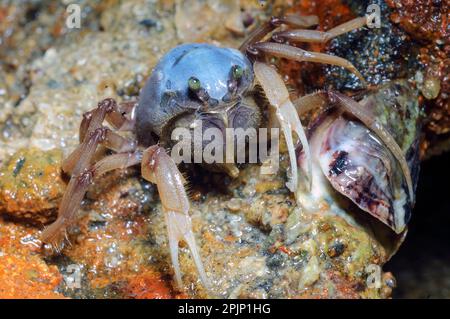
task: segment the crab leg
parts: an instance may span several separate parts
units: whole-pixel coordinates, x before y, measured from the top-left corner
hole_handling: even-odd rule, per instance
[[[278,27],[283,24],[299,28],[307,28],[318,24],[319,22],[318,17],[313,15],[311,16],[286,15],[285,17],[272,17],[271,20],[265,23],[254,30],[250,34],[247,38],[241,45],[239,49],[241,52],[245,53],[248,47],[257,42],[261,41],[267,34],[271,32]]]
[[[307,30],[301,29],[289,30],[281,32],[277,32],[273,34],[272,39],[277,42],[283,42],[286,40],[298,42],[314,42],[325,43],[331,39],[343,34],[362,27],[366,25],[367,21],[367,17],[359,17],[342,24],[336,27],[325,32],[313,30]]]
[[[184,240],[187,244],[191,252],[192,257],[198,271],[200,279],[205,287],[210,287],[200,256],[195,240],[189,211],[190,207],[188,198],[184,187],[185,181],[174,161],[161,146],[154,145],[144,151],[142,162],[142,176],[149,181],[156,184],[163,208],[168,232],[169,245],[172,262],[175,272],[175,276],[177,284],[181,289],[182,283],[181,272],[178,257],[178,245],[180,241]]]
[[[123,153],[119,153],[110,155],[100,160],[92,166],[93,178],[98,177],[110,171],[118,169],[122,170],[140,163],[142,159],[142,151],[136,151],[135,152]]]
[[[135,115],[134,110],[137,104],[137,101],[133,101],[127,102],[120,103],[118,108],[117,108],[111,113],[107,114],[106,119],[116,130],[121,131],[132,131],[135,126]],[[129,114],[129,117],[124,116]]]
[[[136,150],[137,146],[136,142],[125,138],[105,127],[100,127],[104,135],[99,143],[112,150],[119,153],[132,152]],[[62,165],[62,169],[65,173],[72,174],[73,169],[79,161],[84,151],[83,144],[80,144],[67,158],[63,160]]]
[[[102,126],[102,124],[108,113],[113,112],[116,107],[116,103],[114,99],[110,98],[107,98],[98,103],[98,107],[91,111],[84,113],[82,121],[80,125],[79,134],[79,139],[81,144],[85,139],[89,138],[90,133],[91,133],[96,129]]]
[[[326,92],[321,91],[314,93],[303,96],[299,98],[293,102],[293,103],[300,117],[312,110],[316,109],[325,108],[325,109],[329,108],[329,102]]]
[[[105,139],[103,143],[104,146],[118,153],[131,152],[137,149],[137,143],[136,141],[127,139],[107,128],[106,127],[105,138]]]
[[[134,118],[128,119],[123,113],[131,112],[135,104],[135,102],[126,103],[122,105],[123,111],[119,109],[115,100],[111,98],[106,98],[98,104],[97,108],[91,111],[84,113],[83,116],[79,131],[79,137],[80,143],[84,140],[88,132],[92,131],[95,127],[99,127],[103,122],[105,118],[116,130],[123,131],[132,129],[134,126]]]
[[[137,148],[134,142],[126,140],[114,133],[109,129],[101,125],[107,115],[114,111],[115,103],[114,99],[105,99],[98,104],[96,109],[85,114],[81,127],[84,135],[82,142],[63,162],[62,166],[63,170],[72,174],[71,178],[59,207],[57,220],[43,231],[42,236],[43,242],[49,242],[55,245],[60,241],[66,229],[74,220],[78,209],[88,187],[92,182],[94,171],[91,165],[93,159],[98,145],[104,143],[109,147],[113,149],[125,151],[133,151]]]
[[[261,42],[253,45],[249,48],[250,52],[263,52],[274,56],[296,61],[300,62],[304,61],[309,62],[315,62],[329,64],[343,67],[347,69],[358,77],[362,83],[366,86],[366,82],[365,80],[358,70],[354,67],[352,63],[345,59],[335,56],[322,53],[314,52],[307,51],[299,48],[284,44],[269,42]]]
[[[91,111],[84,113],[82,122],[80,126],[80,139],[81,143],[67,158],[63,160],[62,166],[62,170],[67,173],[71,174],[74,168],[79,161],[83,153],[83,141],[95,130],[101,128],[104,120],[107,119],[110,114],[119,114],[123,117],[122,113],[118,111],[116,102],[112,99],[108,98],[99,103],[97,108]],[[124,138],[107,128],[103,127],[104,138],[102,142],[109,148],[118,152],[123,152],[134,151],[136,148],[136,143],[130,140]],[[131,124],[127,122],[122,122],[123,124]],[[125,120],[130,121],[126,117]]]
[[[73,173],[67,188],[63,196],[61,203],[59,207],[57,220],[45,229],[41,235],[42,241],[50,243],[55,247],[60,243],[65,233],[67,227],[73,223],[82,200],[88,188],[92,183],[94,178],[107,172],[114,169],[124,168],[135,165],[140,162],[141,157],[140,153],[127,153],[117,154],[106,157],[90,168],[90,163],[97,147],[105,138],[104,128],[98,128],[93,132],[85,142],[81,144],[80,157],[78,162],[73,170]]]
[[[259,62],[255,62],[254,68],[255,75],[263,89],[270,103],[276,110],[276,114],[284,134],[288,149],[290,159],[292,174],[287,186],[291,191],[295,193],[298,187],[297,158],[295,152],[295,147],[292,135],[292,130],[296,133],[303,146],[307,160],[308,166],[307,178],[310,188],[312,180],[312,166],[310,150],[306,135],[296,110],[289,97],[288,91],[281,77],[274,68],[266,64]]]

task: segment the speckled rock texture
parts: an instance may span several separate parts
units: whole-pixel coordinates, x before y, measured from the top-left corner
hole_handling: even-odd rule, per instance
[[[79,213],[79,221],[68,233],[69,244],[58,254],[42,247],[38,237],[44,225],[53,220],[67,180],[60,172],[61,161],[78,143],[78,129],[83,113],[95,107],[101,98],[112,97],[120,101],[135,100],[155,64],[165,52],[182,42],[207,42],[236,48],[252,28],[269,16],[285,9],[286,1],[269,1],[262,8],[257,1],[214,0],[204,1],[159,1],[155,0],[109,1],[84,0],[79,2],[82,9],[82,28],[70,29],[65,26],[65,4],[52,1],[30,1],[22,6],[0,1],[0,178],[0,297],[141,298],[389,298],[396,281],[391,274],[380,270],[394,252],[399,240],[383,229],[378,232],[367,216],[341,197],[333,198],[333,206],[324,200],[314,212],[304,212],[296,206],[294,196],[285,188],[287,160],[282,157],[280,174],[273,176],[261,176],[257,165],[244,166],[235,181],[218,174],[207,173],[200,168],[189,173],[192,217],[194,230],[206,271],[212,282],[211,292],[202,287],[187,247],[181,247],[180,260],[185,290],[175,289],[163,213],[156,188],[142,179],[138,168],[113,172],[99,179],[89,191]],[[423,70],[419,62],[409,69],[409,64],[398,63],[396,59],[414,54],[403,30],[388,22],[381,31],[368,37],[358,35],[357,31],[336,40],[329,46],[312,47],[349,58],[375,86],[398,76],[408,78],[411,72]],[[302,67],[278,60],[287,81],[297,94],[304,94],[320,87],[331,86],[344,90],[357,89],[351,76],[338,69],[306,64]],[[320,29],[327,29],[357,14],[358,10],[340,2],[327,0],[319,6],[315,1],[293,1],[287,10],[305,14],[318,14],[321,20]],[[379,43],[382,48],[376,57],[370,49],[362,54],[351,53],[349,48]],[[66,279],[75,264],[81,277],[81,287],[71,288]],[[370,285],[370,277],[375,271],[379,274],[379,285]]]

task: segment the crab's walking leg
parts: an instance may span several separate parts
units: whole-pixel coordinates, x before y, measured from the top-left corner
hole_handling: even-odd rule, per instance
[[[310,111],[320,109],[327,109],[331,107],[328,97],[327,93],[324,91],[319,91],[314,93],[303,96],[293,101],[295,107],[299,116],[303,116]]]
[[[342,24],[332,29],[325,32],[313,30],[298,29],[279,32],[273,33],[272,39],[277,42],[283,42],[286,40],[296,42],[314,42],[325,43],[333,38],[343,34],[362,27],[366,25],[367,21],[367,17],[359,17]]]
[[[263,24],[254,30],[241,45],[239,49],[241,52],[245,53],[248,47],[257,42],[261,41],[267,34],[271,32],[278,27],[283,24],[299,28],[307,28],[318,24],[319,22],[318,17],[313,15],[311,16],[286,15],[285,17],[273,17],[267,22]]]
[[[254,67],[255,76],[262,87],[270,103],[276,110],[276,114],[279,121],[285,137],[289,153],[292,173],[290,180],[287,185],[290,190],[295,193],[298,187],[297,159],[295,151],[294,141],[292,135],[292,130],[296,133],[301,142],[304,149],[308,164],[308,170],[307,175],[309,186],[311,186],[312,170],[311,154],[305,132],[301,123],[297,112],[290,99],[288,91],[281,77],[274,68],[266,64],[259,62],[255,62]]]
[[[346,95],[333,91],[321,91],[301,97],[293,102],[299,115],[302,115],[316,108],[322,108],[326,110],[335,104],[354,116],[375,133],[387,147],[394,156],[400,165],[406,181],[411,200],[414,204],[414,196],[412,179],[409,167],[402,150],[388,130],[375,120],[375,118],[367,107],[362,105]]]
[[[106,98],[98,104],[97,108],[91,111],[84,113],[83,116],[79,131],[79,136],[80,144],[84,140],[88,132],[92,132],[92,130],[101,125],[105,118],[116,130],[121,131],[131,130],[134,126],[134,117],[128,118],[124,114],[131,113],[136,103],[135,102],[125,103],[119,107],[114,99],[110,98]]]
[[[62,163],[62,170],[67,173],[71,174],[83,153],[83,142],[93,131],[102,127],[102,124],[106,117],[108,122],[115,123],[119,126],[131,125],[134,121],[126,118],[118,109],[115,100],[108,98],[100,102],[97,108],[91,111],[84,113],[82,122],[80,126],[80,137],[81,143]],[[134,151],[137,147],[136,142],[127,139],[121,136],[107,128],[103,128],[104,132],[104,137],[103,144],[108,148],[117,152],[127,152]],[[111,115],[116,118],[112,120],[108,117]]]
[[[114,151],[118,153],[122,153],[131,152],[135,151],[137,147],[137,143],[135,141],[127,139],[109,129],[105,127],[100,127],[103,131],[103,137],[100,143],[109,149]],[[62,162],[62,169],[66,174],[71,174],[74,168],[78,162],[83,153],[83,144],[81,144]]]
[[[170,253],[175,272],[176,281],[179,287],[182,288],[182,280],[178,257],[178,245],[181,240],[185,241],[189,247],[200,278],[205,287],[210,287],[200,256],[195,240],[189,211],[190,207],[188,198],[184,187],[185,181],[174,161],[161,146],[154,145],[144,151],[142,162],[142,176],[149,181],[157,185],[158,191],[164,211],[168,233]]]
[[[97,108],[91,112],[88,125],[86,127],[85,137],[82,142],[62,164],[63,168],[67,172],[71,172],[72,176],[59,207],[57,220],[43,231],[42,238],[43,242],[49,242],[55,244],[59,243],[66,229],[74,220],[78,209],[87,188],[92,183],[92,173],[89,169],[98,145],[103,143],[112,149],[132,152],[136,147],[135,143],[124,139],[120,137],[107,128],[102,126],[103,121],[109,112],[113,111],[114,100],[110,99],[105,99],[99,103]]]
[[[46,228],[44,230],[41,236],[43,242],[50,243],[57,248],[61,242],[65,234],[66,228],[71,225],[74,221],[82,200],[88,188],[93,182],[95,178],[109,171],[117,169],[123,169],[138,164],[141,160],[142,154],[138,152],[116,154],[105,157],[90,168],[87,160],[90,154],[94,153],[95,149],[102,137],[101,129],[97,129],[91,136],[87,143],[83,143],[83,151],[87,156],[81,158],[78,167],[88,167],[77,174],[73,174],[59,206],[58,217],[56,221]]]
[[[131,101],[127,102],[120,103],[118,107],[111,113],[107,114],[106,118],[107,122],[111,124],[116,130],[121,131],[132,131],[135,126],[135,113],[134,111],[138,101]]]
[[[334,65],[343,67],[347,69],[356,75],[366,87],[366,81],[360,73],[352,63],[345,59],[335,56],[322,53],[314,52],[307,51],[299,48],[284,44],[269,42],[261,42],[253,45],[249,48],[250,52],[263,52],[263,53],[300,62],[304,61],[309,62],[315,62]]]

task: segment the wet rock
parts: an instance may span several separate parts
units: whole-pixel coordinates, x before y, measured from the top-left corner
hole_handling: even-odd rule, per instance
[[[396,78],[409,78],[414,85],[422,91],[421,101],[422,109],[426,111],[428,117],[423,121],[426,137],[421,146],[422,154],[428,156],[450,149],[449,144],[450,121],[449,100],[449,58],[450,49],[449,40],[448,17],[449,5],[447,1],[433,1],[429,0],[417,1],[396,1],[388,0],[372,2],[380,5],[382,14],[381,21],[382,38],[386,37],[383,42],[372,42],[378,46],[371,48],[377,54],[385,52],[384,57],[377,65],[377,71],[385,69],[384,64],[392,66],[391,70],[396,70],[392,75]],[[364,14],[367,5],[366,1],[343,1],[348,3],[355,14]],[[401,70],[409,70],[405,73]],[[361,48],[357,51],[361,53]]]
[[[427,114],[426,127],[427,139],[422,148],[427,151],[432,155],[449,149],[450,115],[449,102],[450,82],[448,77],[450,65],[449,61],[450,51],[448,20],[449,5],[448,1],[433,1],[427,0],[411,2],[407,1],[398,1],[386,0],[392,11],[390,16],[391,21],[407,32],[417,43],[420,48],[419,59],[422,64],[422,68],[418,74],[417,84],[425,99],[424,103]]]
[[[175,25],[176,23],[178,37],[185,42],[190,42],[203,41],[209,37],[213,36],[219,39],[228,33],[228,29],[234,29],[243,34],[244,29],[242,21],[239,19],[240,15],[240,10],[239,1],[234,0],[226,1],[192,1],[176,1]]]
[[[55,266],[49,266],[44,262],[39,253],[40,247],[40,243],[37,239],[39,234],[37,230],[12,223],[1,218],[0,219],[1,226],[0,231],[0,298],[28,298],[32,299],[39,298],[64,298],[64,296],[56,292],[57,287],[62,281],[62,277],[58,270]]]
[[[381,84],[393,79],[413,77],[415,71],[419,68],[415,47],[411,42],[407,34],[390,22],[389,17],[390,10],[383,1],[378,1],[381,13],[380,28],[366,28],[343,35],[331,41],[329,48],[329,52],[335,55],[343,57],[351,61],[369,83],[376,85]],[[332,86],[339,90],[361,88],[357,78],[341,68],[331,66],[327,68],[327,79]],[[364,0],[362,5],[358,6],[353,2],[353,14],[356,16],[362,16],[366,14],[367,4]]]
[[[448,34],[448,28],[446,24],[447,14],[448,16],[449,5],[447,1],[438,0],[432,1],[433,0],[409,1],[399,1],[387,0],[386,2],[393,10],[391,17],[392,21],[401,25],[403,29],[409,33],[415,38],[427,40],[427,41],[441,39],[445,38]]]
[[[167,281],[162,278],[160,274],[157,274],[149,272],[151,273],[138,274],[140,275],[131,278],[124,289],[124,297],[128,298],[139,299],[166,299],[173,298],[173,293],[170,287],[167,283]]]
[[[345,245],[339,242],[335,242],[328,250],[328,255],[331,257],[337,257],[341,255],[344,251],[345,249]]]
[[[45,224],[52,220],[56,217],[56,211],[65,188],[65,184],[61,176],[61,171],[60,167],[63,153],[59,150],[53,150],[45,152],[34,148],[22,149],[15,153],[3,166],[0,171],[0,211],[18,219],[24,219],[39,224]]]

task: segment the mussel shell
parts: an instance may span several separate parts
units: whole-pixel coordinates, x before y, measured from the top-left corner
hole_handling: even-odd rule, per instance
[[[353,201],[358,207],[372,215],[399,233],[403,231],[411,215],[411,203],[405,187],[401,169],[392,155],[375,134],[368,129],[362,124],[356,121],[350,120],[344,116],[337,116],[334,120],[329,122],[328,126],[317,140],[318,145],[314,145],[319,163],[323,173],[335,189]]]
[[[313,158],[334,189],[354,202],[360,209],[367,212],[399,234],[404,231],[411,216],[411,211],[413,206],[400,165],[388,149],[377,135],[352,116],[336,110],[323,115],[314,124],[310,132],[310,142]],[[376,91],[360,101],[361,107],[369,107],[375,118],[390,132],[404,152],[411,170],[414,186],[416,188],[419,166],[417,145],[419,133],[418,122],[419,112],[416,93],[406,81],[394,81]]]

